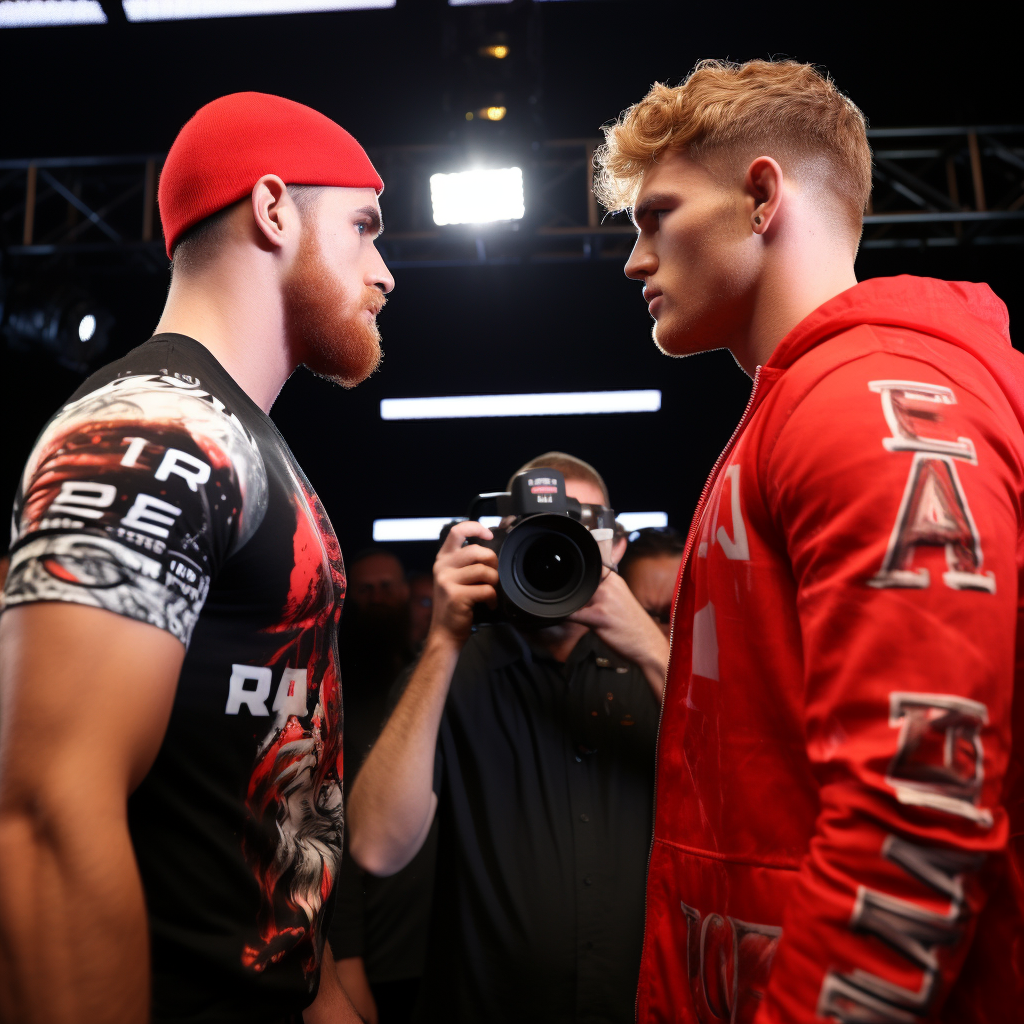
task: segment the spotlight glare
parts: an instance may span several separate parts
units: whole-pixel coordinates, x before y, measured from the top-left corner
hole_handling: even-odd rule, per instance
[[[441,173],[430,175],[430,186],[434,223],[440,225],[495,222],[522,219],[525,213],[522,170],[518,167],[498,169],[483,169],[445,174]]]
[[[92,314],[86,314],[80,321],[78,327],[78,335],[80,342],[85,343],[89,342],[95,334],[97,326],[97,322],[96,317]]]
[[[503,59],[509,55],[509,47],[505,45],[492,45],[483,47],[480,50],[481,55],[497,59]]]
[[[481,116],[491,121],[501,121],[505,116],[507,111],[505,106],[491,106],[481,111]]]

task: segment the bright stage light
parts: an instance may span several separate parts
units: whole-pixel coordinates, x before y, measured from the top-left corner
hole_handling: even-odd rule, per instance
[[[3,305],[0,332],[6,338],[8,346],[18,351],[48,355],[62,365],[78,372],[85,372],[95,365],[105,352],[114,320],[109,312],[80,287],[68,285],[41,292],[38,287],[23,281],[12,282]],[[5,287],[0,281],[0,292]]]
[[[134,22],[181,20],[262,15],[330,12],[349,10],[395,8],[397,0],[123,0],[123,7],[128,20]]]
[[[661,391],[652,389],[646,390],[467,396],[388,399],[381,400],[380,416],[384,420],[442,419],[650,412],[657,412],[661,407]]]
[[[78,327],[78,336],[81,343],[86,343],[90,341],[95,334],[97,327],[97,320],[95,315],[91,314],[86,314],[80,321]]]
[[[380,543],[414,541],[436,541],[445,525],[455,520],[462,521],[462,517],[427,517],[423,518],[401,518],[381,519],[373,521],[373,541]],[[618,514],[617,519],[628,532],[652,526],[667,526],[667,514],[663,512],[635,512]],[[492,529],[500,523],[500,516],[484,516],[480,518],[481,524]]]
[[[107,23],[107,17],[98,0],[6,0],[0,3],[0,28],[51,26]]]
[[[498,169],[482,169],[445,174],[434,174],[429,178],[434,222],[438,225],[485,223],[521,219],[525,212],[522,170],[518,167]]]
[[[479,52],[483,56],[499,59],[503,59],[509,55],[509,46],[498,44],[481,47]]]

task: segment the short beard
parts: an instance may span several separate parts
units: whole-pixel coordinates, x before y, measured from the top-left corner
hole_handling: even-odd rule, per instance
[[[382,358],[379,330],[374,320],[366,320],[362,314],[368,309],[377,314],[387,300],[379,288],[364,286],[356,301],[327,266],[313,223],[307,220],[295,262],[285,283],[283,296],[289,341],[303,364],[314,373],[346,388],[354,387],[369,377],[380,365]]]

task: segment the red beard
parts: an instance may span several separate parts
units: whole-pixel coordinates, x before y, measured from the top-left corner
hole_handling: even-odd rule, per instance
[[[311,371],[347,388],[354,387],[372,374],[378,367],[382,358],[379,332],[374,318],[387,300],[379,288],[364,286],[356,298],[342,285],[326,263],[315,230],[307,228],[293,267],[284,289],[286,321],[293,349]]]

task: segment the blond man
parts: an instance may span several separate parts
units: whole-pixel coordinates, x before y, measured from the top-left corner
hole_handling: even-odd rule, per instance
[[[607,130],[597,189],[608,209],[630,211],[639,233],[625,274],[643,283],[659,348],[676,357],[726,346],[754,381],[749,406],[704,489],[688,538],[674,607],[672,647],[660,734],[655,834],[649,869],[646,931],[637,1005],[639,1022],[889,1022],[1010,1020],[1022,1006],[1022,755],[1011,739],[1011,707],[1022,707],[1016,646],[1024,516],[1024,359],[1010,347],[1005,307],[986,286],[904,277],[857,283],[853,269],[871,184],[871,159],[862,113],[813,67],[790,62],[704,63],[677,89],[659,85]]]

